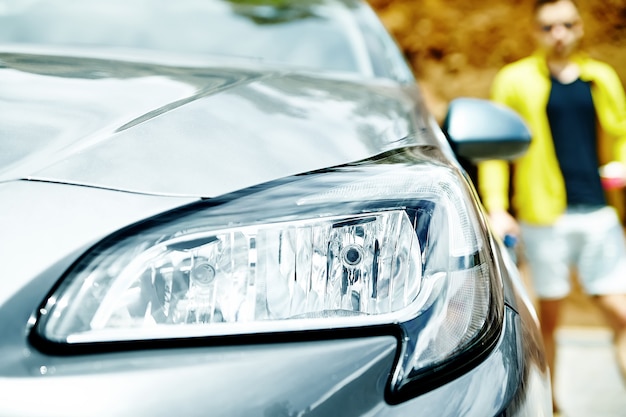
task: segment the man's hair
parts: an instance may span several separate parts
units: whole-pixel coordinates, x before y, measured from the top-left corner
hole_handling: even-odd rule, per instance
[[[564,1],[562,0],[535,0],[534,6],[533,7],[533,11],[536,12],[537,10],[545,5],[555,3],[559,1]],[[579,7],[578,2],[575,0],[564,0],[570,2],[577,8]]]

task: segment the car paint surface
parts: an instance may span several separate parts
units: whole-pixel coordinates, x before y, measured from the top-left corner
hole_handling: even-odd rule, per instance
[[[335,333],[267,338],[255,337],[233,342],[199,341],[184,348],[154,349],[86,355],[55,356],[43,354],[24,343],[23,328],[2,326],[4,339],[0,354],[0,387],[4,398],[0,407],[1,415],[46,416],[81,416],[88,410],[90,415],[171,415],[173,406],[181,415],[198,416],[207,414],[236,416],[329,415],[356,416],[364,415],[477,416],[498,415],[503,404],[507,404],[509,415],[534,415],[550,399],[541,394],[546,392],[545,365],[539,358],[531,328],[525,328],[517,312],[507,306],[505,330],[497,347],[485,361],[472,371],[439,388],[398,405],[390,405],[384,400],[386,387],[397,353],[397,340],[394,336],[365,331],[360,335]],[[42,276],[0,309],[0,318],[10,311],[14,317],[24,319],[30,314],[28,305],[44,288],[33,289],[46,279]],[[28,392],[36,396],[37,401],[27,401]],[[528,313],[522,309],[521,313],[529,320]]]
[[[273,179],[356,161],[408,145],[432,143],[432,138],[421,134],[428,122],[420,102],[416,85],[400,86],[383,81],[366,84],[348,77],[340,80],[296,73],[244,70],[233,68],[183,68],[88,59],[54,58],[22,55],[6,57],[0,56],[4,63],[0,75],[11,87],[0,92],[0,122],[10,133],[11,140],[3,141],[0,163],[0,181],[24,178],[84,185],[150,194],[212,197]],[[218,176],[221,181],[205,181]]]

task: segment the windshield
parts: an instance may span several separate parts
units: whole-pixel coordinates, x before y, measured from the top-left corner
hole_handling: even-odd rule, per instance
[[[238,57],[324,70],[353,72],[368,76],[379,76],[393,78],[405,78],[400,57],[390,58],[385,43],[389,41],[383,27],[376,27],[376,21],[369,18],[361,3],[342,3],[323,0],[303,0],[288,2],[261,0],[50,0],[0,0],[0,44],[63,47],[76,47],[100,51],[119,49],[144,50],[182,54]]]

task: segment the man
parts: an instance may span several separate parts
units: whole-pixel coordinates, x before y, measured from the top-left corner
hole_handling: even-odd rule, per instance
[[[600,307],[615,331],[616,354],[622,373],[626,376],[626,252],[622,228],[616,211],[607,205],[598,167],[612,159],[626,163],[626,99],[623,87],[615,71],[606,64],[590,58],[578,50],[584,31],[576,0],[536,0],[534,8],[534,34],[539,47],[535,54],[506,66],[498,73],[492,86],[492,99],[513,108],[526,120],[533,137],[528,152],[510,166],[505,161],[489,161],[479,164],[478,186],[495,232],[501,235],[521,236],[536,296],[546,351],[550,367],[554,371],[555,357],[555,330],[562,301],[570,292],[570,267],[576,267],[582,287]],[[515,217],[509,214],[509,178],[512,174],[512,211]],[[612,145],[611,159],[603,160],[609,137]]]

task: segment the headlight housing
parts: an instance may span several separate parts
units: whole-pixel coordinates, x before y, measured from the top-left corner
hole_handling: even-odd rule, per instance
[[[499,334],[502,319],[501,284],[496,276],[483,223],[465,181],[454,168],[431,163],[364,165],[304,176],[196,204],[154,218],[114,234],[91,249],[67,273],[42,306],[34,332],[42,340],[62,348],[139,341],[176,340],[297,331],[360,328],[393,325],[399,329],[401,350],[391,383],[391,396],[397,401],[410,392],[431,389],[433,381],[445,381],[449,362],[468,364],[467,351],[473,359],[487,353]]]

